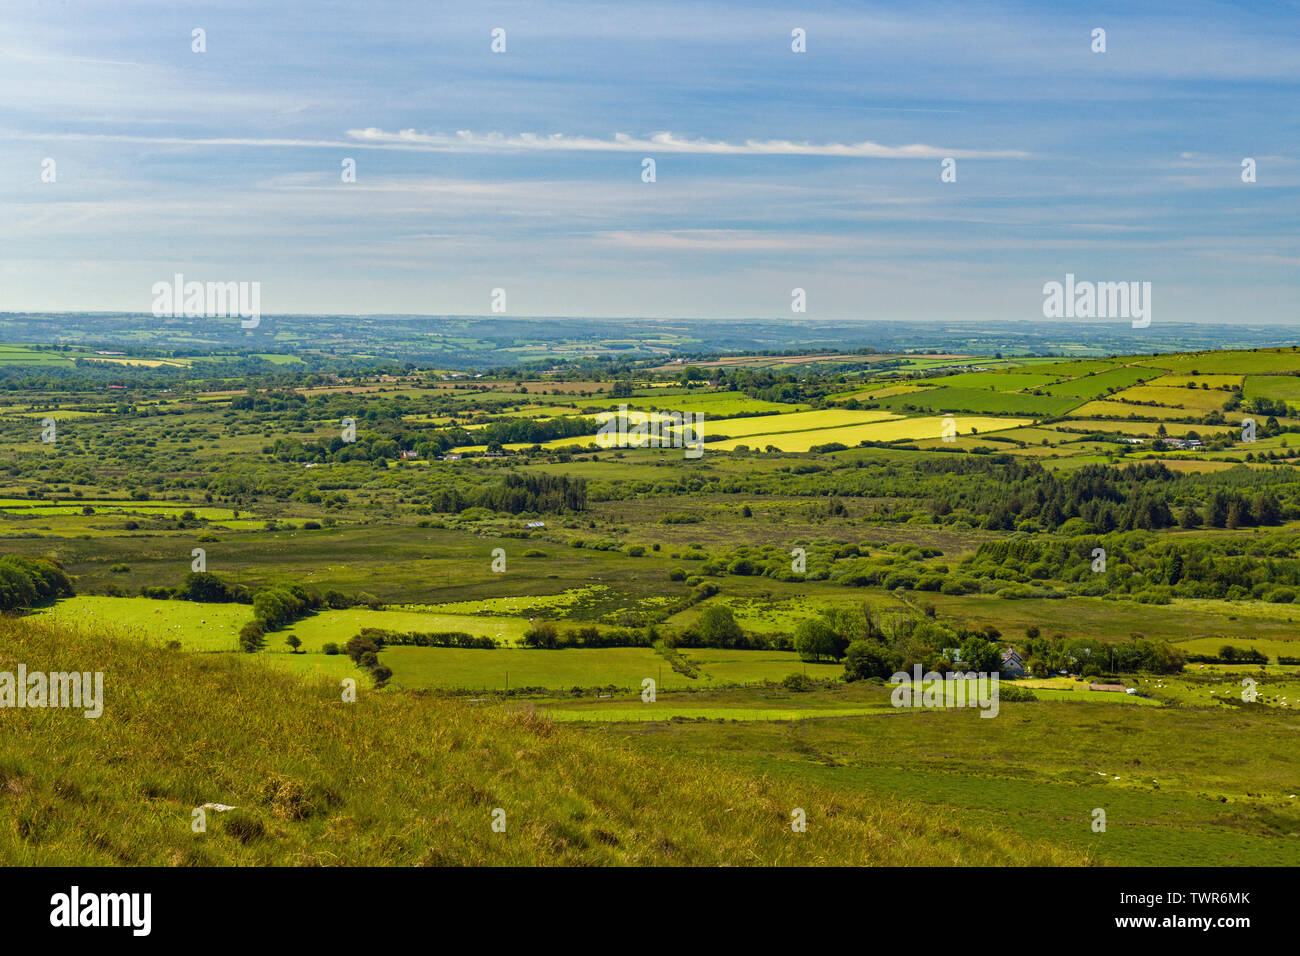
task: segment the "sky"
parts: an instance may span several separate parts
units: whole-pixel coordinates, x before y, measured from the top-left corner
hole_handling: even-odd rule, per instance
[[[572,2],[113,2],[6,0],[0,21],[0,311],[150,311],[153,285],[181,273],[187,280],[260,282],[262,313],[488,315],[497,288],[511,317],[775,318],[1043,322],[1044,283],[1076,280],[1151,282],[1151,322],[1294,323],[1300,309],[1300,3],[772,3],[767,0]],[[792,312],[793,289],[804,289],[806,313]],[[1255,160],[1256,182],[1242,182],[1243,159]],[[955,182],[940,180],[946,158],[955,160]],[[655,160],[655,181],[643,181],[644,159]],[[806,52],[794,52],[793,30],[804,31]],[[1094,30],[1105,30],[1105,52],[1094,52]],[[355,182],[343,182],[344,161],[355,161]],[[496,29],[504,31],[505,52],[492,51]]]

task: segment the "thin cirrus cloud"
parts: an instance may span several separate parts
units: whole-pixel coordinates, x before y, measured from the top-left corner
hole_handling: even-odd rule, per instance
[[[454,134],[422,134],[410,129],[394,132],[371,128],[347,130],[348,140],[248,137],[235,136],[195,137],[76,133],[11,133],[15,139],[54,140],[74,140],[184,146],[334,149],[356,147],[375,149],[474,153],[540,151],[545,152],[650,152],[688,154],[750,156],[804,156],[881,159],[935,159],[942,158],[991,159],[1030,159],[1032,154],[1019,150],[972,150],[916,144],[889,146],[867,141],[856,143],[820,143],[749,139],[742,143],[681,137],[669,132],[658,132],[644,139],[617,132],[611,138],[531,133],[508,134],[458,131]]]
[[[722,155],[779,156],[809,156],[892,159],[974,158],[987,159],[1029,159],[1031,154],[1018,150],[967,150],[918,144],[889,146],[869,141],[854,143],[811,143],[777,139],[761,140],[751,139],[738,143],[716,140],[684,138],[667,131],[640,138],[623,133],[614,133],[609,139],[558,133],[543,135],[528,133],[509,135],[496,132],[481,134],[463,130],[454,134],[419,133],[412,129],[391,132],[371,127],[348,130],[348,136],[358,143],[443,151],[485,152],[492,151],[653,152]]]

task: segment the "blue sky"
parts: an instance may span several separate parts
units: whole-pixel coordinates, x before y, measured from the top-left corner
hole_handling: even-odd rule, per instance
[[[807,318],[1042,322],[1042,285],[1049,280],[1151,281],[1153,322],[1285,323],[1300,318],[1300,4],[1167,3],[694,3],[92,2],[6,3],[0,21],[0,310],[150,310],[152,284],[181,271],[187,279],[260,281],[263,312],[488,314],[491,289],[504,287],[511,316],[789,317],[792,288],[807,290]],[[957,182],[939,182],[942,158],[956,157]],[[1256,159],[1258,182],[1241,183],[1242,158]],[[642,158],[656,159],[657,182],[641,182]],[[791,52],[793,28],[806,30],[807,53]],[[506,53],[492,54],[490,32],[506,30]],[[1092,53],[1091,31],[1105,28],[1107,52]],[[193,28],[205,29],[207,53],[191,52]],[[357,182],[341,182],[340,163],[356,160]],[[40,181],[45,158],[55,160],[56,182]]]

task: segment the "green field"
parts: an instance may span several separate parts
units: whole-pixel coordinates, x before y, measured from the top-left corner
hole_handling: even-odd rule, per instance
[[[666,683],[674,683],[671,668],[666,668],[664,659],[649,649],[633,648],[542,650],[474,650],[446,648],[393,647],[382,651],[381,661],[391,667],[397,684],[408,689],[481,689],[485,691],[505,690],[509,687],[541,687],[553,689],[600,686],[639,687],[644,678],[658,679],[661,669],[667,670]]]
[[[251,607],[235,604],[204,604],[181,601],[161,601],[144,598],[121,598],[94,596],[79,596],[61,601],[55,607],[37,613],[38,617],[74,627],[87,633],[106,632],[155,643],[179,642],[182,649],[194,651],[230,651],[236,648],[239,629],[252,619]]]
[[[1072,398],[1081,400],[1095,398],[1113,390],[1118,391],[1155,377],[1158,373],[1154,370],[1130,366],[1106,371],[1090,375],[1082,375],[1069,381],[1048,386],[1043,390],[1053,396]]]
[[[882,407],[902,412],[913,410],[928,410],[934,412],[963,412],[980,414],[1041,417],[1064,414],[1079,403],[1078,399],[967,387],[950,387],[942,385],[936,388],[883,398],[879,400]]]
[[[722,765],[783,780],[802,780],[854,793],[905,798],[944,817],[1014,829],[1019,833],[1120,865],[1236,865],[1293,866],[1300,862],[1300,845],[1294,836],[1300,826],[1300,779],[1291,753],[1295,724],[1270,715],[1048,702],[1005,704],[1000,718],[986,721],[970,710],[934,710],[789,723],[690,721],[627,725],[650,751],[671,759],[716,753]],[[1227,759],[1244,735],[1253,741],[1250,759]],[[1108,826],[1104,834],[1091,830],[1094,808],[1106,810]]]

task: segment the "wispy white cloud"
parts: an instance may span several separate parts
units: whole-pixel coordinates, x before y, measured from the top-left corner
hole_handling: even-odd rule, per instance
[[[910,159],[959,158],[1030,158],[1030,153],[1019,150],[972,150],[916,144],[889,146],[869,141],[854,143],[818,143],[773,139],[764,140],[750,139],[738,143],[716,140],[684,138],[668,131],[654,133],[647,137],[638,137],[619,132],[608,138],[568,135],[561,133],[542,135],[531,133],[508,135],[496,132],[482,134],[464,130],[452,134],[436,133],[419,133],[412,129],[395,132],[371,128],[347,130],[348,135],[358,142],[444,151],[482,152],[491,151],[534,151],[650,152],[726,155],[771,156],[820,156],[854,158]]]
[[[577,152],[622,152],[757,156],[807,156],[888,159],[932,159],[948,157],[974,159],[1029,159],[1032,154],[1019,150],[972,150],[916,144],[888,146],[868,141],[853,143],[816,143],[785,140],[747,140],[742,143],[680,137],[670,132],[657,132],[646,138],[617,133],[607,139],[558,133],[543,135],[529,133],[511,134],[459,131],[454,134],[422,134],[409,129],[391,133],[374,127],[347,131],[348,140],[224,136],[220,137],[183,137],[122,134],[58,133],[11,133],[11,138],[39,140],[69,140],[206,147],[355,148],[474,153],[522,151]]]

